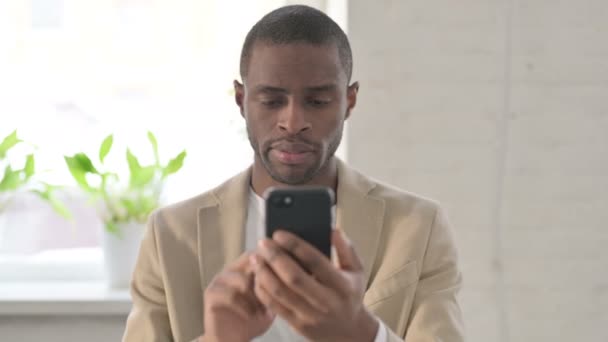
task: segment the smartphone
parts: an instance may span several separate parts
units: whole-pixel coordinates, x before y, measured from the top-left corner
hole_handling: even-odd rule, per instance
[[[333,212],[334,194],[332,189],[324,187],[300,187],[296,188],[271,188],[265,193],[266,211],[266,236],[270,239],[276,230],[284,230],[292,233],[309,243],[329,258],[331,258],[331,234],[335,216]]]

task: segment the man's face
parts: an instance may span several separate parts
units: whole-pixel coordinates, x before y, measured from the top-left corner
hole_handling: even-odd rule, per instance
[[[333,44],[317,46],[304,43],[275,45],[257,42],[253,47],[247,73],[244,77],[244,86],[235,81],[236,100],[246,121],[248,134],[251,145],[255,152],[256,162],[261,162],[267,172],[275,181],[285,184],[294,185],[307,183],[319,173],[334,154],[341,140],[344,122],[356,102],[357,83],[349,87],[347,77],[340,61],[337,47]]]

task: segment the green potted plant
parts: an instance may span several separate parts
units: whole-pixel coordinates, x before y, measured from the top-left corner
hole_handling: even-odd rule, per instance
[[[12,163],[8,157],[11,150],[24,142],[18,136],[16,130],[11,133],[2,139],[0,143],[0,250],[6,250],[11,244],[9,226],[12,221],[18,221],[24,219],[17,216],[13,220],[8,219],[9,211],[14,208],[11,207],[12,202],[16,195],[22,192],[30,192],[34,193],[44,201],[48,203],[58,214],[67,219],[71,219],[71,214],[64,204],[56,197],[56,191],[59,187],[40,181],[36,176],[35,157],[32,153],[25,155],[21,167],[16,167],[14,160],[19,158],[13,158]],[[22,233],[25,228],[19,228]]]
[[[185,150],[180,153],[165,164],[161,163],[157,140],[152,132],[148,132],[148,139],[151,145],[155,161],[149,165],[142,165],[137,157],[127,147],[126,154],[126,161],[129,172],[128,179],[124,180],[118,173],[107,169],[105,162],[113,144],[113,135],[108,135],[103,141],[99,149],[97,167],[86,153],[78,153],[64,158],[71,174],[79,187],[87,193],[97,208],[100,219],[105,227],[102,237],[102,244],[106,274],[110,287],[121,288],[128,286],[147,218],[150,213],[161,205],[161,194],[167,177],[179,171],[183,165],[186,154]]]

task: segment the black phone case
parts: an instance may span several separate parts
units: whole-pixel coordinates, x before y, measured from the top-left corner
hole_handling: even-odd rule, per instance
[[[270,238],[276,230],[286,230],[298,236],[315,247],[329,258],[331,257],[331,234],[333,221],[332,208],[334,201],[333,191],[329,188],[318,187],[316,188],[294,188],[270,189],[266,194],[266,236]],[[285,203],[285,197],[290,197],[292,200],[290,204]]]

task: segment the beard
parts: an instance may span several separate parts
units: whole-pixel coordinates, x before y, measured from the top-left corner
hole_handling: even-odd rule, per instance
[[[313,142],[299,135],[278,137],[269,139],[260,143],[251,130],[249,124],[247,127],[248,139],[257,159],[260,160],[264,168],[270,177],[275,181],[284,184],[293,186],[306,184],[313,180],[320,172],[324,170],[328,162],[334,155],[341,141],[343,132],[343,122],[342,122],[327,144]],[[293,144],[303,144],[311,147],[313,157],[310,163],[302,166],[293,166],[281,164],[275,161],[270,157],[270,153],[274,146],[282,142]]]

